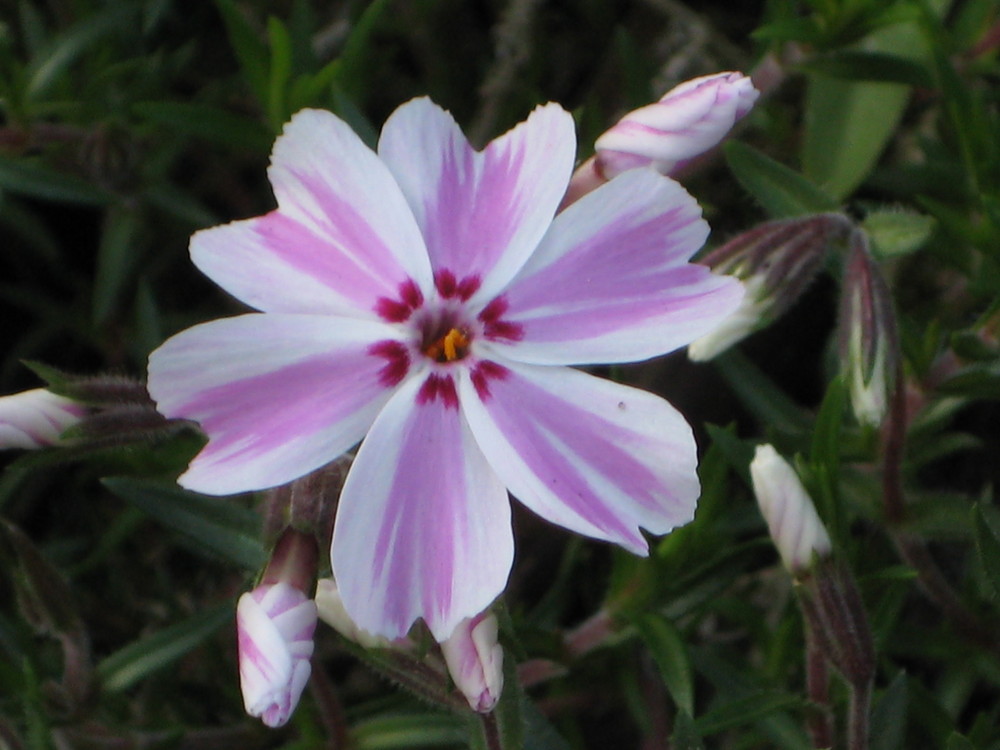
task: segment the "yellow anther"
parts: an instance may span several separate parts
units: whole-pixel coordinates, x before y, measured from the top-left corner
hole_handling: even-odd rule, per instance
[[[445,335],[442,341],[443,353],[446,361],[454,361],[465,354],[465,349],[468,345],[468,339],[459,329],[453,328]]]

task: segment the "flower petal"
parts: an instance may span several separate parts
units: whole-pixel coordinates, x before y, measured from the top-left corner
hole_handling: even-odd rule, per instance
[[[692,520],[699,491],[695,443],[690,428],[681,415],[660,397],[570,369],[481,361],[459,382],[461,406],[477,441],[490,464],[516,498],[544,518],[579,533],[617,543],[637,553],[645,554],[648,546],[638,527],[660,535]]]
[[[149,390],[163,415],[197,421],[210,440],[179,481],[184,487],[211,494],[229,494],[280,485],[320,467],[359,441],[396,385],[410,372],[407,346],[395,340],[396,328],[382,323],[323,316],[268,314],[247,315],[198,325],[171,338],[151,355],[149,365]]]
[[[426,99],[417,99],[398,108],[385,124],[379,144],[379,154],[389,166],[403,190],[421,228],[442,295],[452,297],[451,288],[465,298],[489,299],[501,290],[534,249],[551,222],[568,183],[574,162],[575,138],[573,118],[555,103],[537,108],[527,120],[477,153],[471,148],[452,116]]]
[[[576,364],[636,361],[667,353],[708,332],[736,308],[743,294],[740,285],[731,278],[713,275],[707,268],[687,262],[704,242],[709,230],[695,201],[680,185],[649,170],[632,170],[591,192],[560,213],[538,249],[501,297],[506,309],[505,322],[519,333],[512,341],[499,337],[494,345],[513,360],[542,364]]]
[[[444,641],[462,619],[479,614],[503,589],[512,563],[513,545],[507,491],[487,464],[459,411],[451,375],[414,378],[402,385],[378,417],[360,449],[345,484],[338,510],[332,549],[333,569],[347,612],[360,629],[392,639],[404,636],[418,616],[423,618],[438,641]]]
[[[412,284],[428,293],[431,288],[430,266],[420,233],[403,195],[388,169],[345,123],[329,112],[305,109],[293,117],[275,143],[269,175],[280,208],[262,217],[197,232],[191,239],[191,254],[196,265],[224,289],[253,307],[271,312],[311,313],[320,312],[349,315],[374,316],[379,298],[396,299],[402,286]]]

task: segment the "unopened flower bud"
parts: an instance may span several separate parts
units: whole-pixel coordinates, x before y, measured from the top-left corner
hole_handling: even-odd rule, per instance
[[[694,79],[678,85],[655,103],[630,112],[595,141],[597,171],[608,180],[628,169],[649,165],[664,174],[672,174],[679,163],[701,154],[719,143],[738,120],[748,113],[759,95],[749,78],[737,72],[725,72]]]
[[[280,539],[259,585],[252,591],[241,596],[237,606],[237,619],[240,681],[246,712],[252,716],[259,717],[268,727],[279,727],[286,723],[297,705],[311,672],[310,660],[314,649],[313,637],[317,621],[317,606],[304,592],[315,575],[317,554],[315,541],[309,536],[290,530]]]
[[[484,612],[474,617],[462,620],[448,639],[440,644],[449,672],[457,687],[465,696],[473,710],[483,713],[491,711],[499,700],[503,686],[503,651],[498,642],[498,626],[496,617],[492,613]]]
[[[841,368],[850,391],[852,408],[858,421],[863,424],[875,426],[879,425],[886,413],[900,360],[898,333],[889,290],[879,268],[870,254],[866,234],[858,229],[851,234],[851,246],[844,276],[838,325]]]
[[[828,213],[764,223],[734,238],[705,256],[700,262],[711,267],[713,271],[734,276],[742,281],[746,292],[740,306],[712,332],[694,341],[688,348],[688,356],[694,361],[707,361],[752,333],[769,325],[796,302],[821,269],[828,249],[845,238],[852,226],[848,218],[840,214]]]
[[[86,415],[86,409],[74,401],[57,395],[45,389],[35,389],[0,398],[0,449],[16,448],[27,449],[37,449],[55,444],[62,433],[80,421]]]
[[[354,642],[365,648],[389,648],[392,644],[387,638],[370,633],[360,628],[350,617],[345,608],[335,580],[331,578],[322,578],[317,583],[315,599],[320,619],[350,641]]]
[[[780,456],[770,444],[758,445],[750,470],[754,491],[771,536],[786,568],[797,578],[808,572],[814,564],[814,560],[829,557],[832,547],[829,535],[817,513],[812,501],[791,465]]]

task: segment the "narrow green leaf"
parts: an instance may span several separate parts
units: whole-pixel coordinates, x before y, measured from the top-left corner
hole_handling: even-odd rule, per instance
[[[729,386],[745,406],[766,425],[779,432],[795,434],[809,429],[811,420],[804,410],[795,403],[746,357],[737,351],[731,349],[712,361]]]
[[[949,736],[947,741],[946,750],[977,750],[976,746],[967,738],[956,732]]]
[[[917,61],[886,52],[847,49],[820,55],[811,58],[801,66],[806,72],[848,80],[906,84],[912,86],[932,87],[935,82],[930,70],[923,64]]]
[[[97,674],[105,690],[112,692],[120,692],[128,689],[155,672],[169,665],[195,648],[225,624],[233,622],[235,618],[233,602],[226,602],[127,646],[103,660],[97,667]]]
[[[754,723],[770,715],[787,709],[800,708],[803,704],[803,699],[797,695],[775,691],[761,691],[732,701],[711,710],[694,721],[695,728],[703,736],[709,736],[730,729]]]
[[[392,4],[392,0],[373,0],[363,12],[349,34],[346,44],[338,60],[336,71],[336,81],[338,89],[347,93],[352,100],[356,101],[362,98],[368,77],[366,73],[366,61],[375,29],[383,15]]]
[[[267,104],[268,119],[274,131],[278,132],[291,114],[288,110],[286,97],[292,73],[293,55],[290,35],[287,28],[278,18],[271,16],[268,20],[268,32],[271,54]]]
[[[110,193],[80,178],[59,172],[36,160],[15,158],[0,156],[0,188],[15,193],[51,201],[95,206],[105,204],[113,200]]]
[[[660,616],[653,614],[646,614],[635,618],[634,625],[649,649],[659,669],[663,681],[679,710],[691,717],[694,713],[694,691],[692,674],[684,643],[680,634],[671,622]]]
[[[695,726],[695,722],[690,715],[683,711],[680,711],[675,715],[673,731],[670,742],[670,747],[674,750],[704,750],[704,745],[702,739]]]
[[[259,540],[259,518],[255,513],[239,506],[233,500],[202,495],[184,490],[171,483],[154,480],[119,477],[102,480],[104,484],[116,495],[133,503],[158,521],[197,542],[205,549],[250,570],[260,569],[265,559],[264,547]]]
[[[837,202],[808,179],[752,147],[737,141],[730,141],[723,148],[730,170],[746,191],[757,200],[769,215],[774,218],[790,217],[838,210]]]
[[[841,528],[838,497],[839,493],[840,456],[843,418],[848,400],[848,392],[841,377],[837,376],[830,382],[817,416],[813,434],[809,466],[815,486],[813,495],[818,501],[820,515],[832,531],[835,539],[843,540],[845,530]]]
[[[527,700],[518,680],[517,667],[513,659],[504,659],[503,669],[504,675],[504,687],[499,702],[494,711],[498,731],[501,741],[501,746],[505,748],[523,748],[525,744],[525,726],[524,705]]]
[[[268,100],[269,73],[267,64],[268,52],[266,45],[233,0],[214,0],[224,22],[228,39],[252,92],[263,107]]]
[[[1000,525],[995,513],[987,515],[987,509],[977,504],[972,508],[972,520],[978,558],[984,577],[992,588],[995,597],[1000,595]]]
[[[871,750],[899,750],[903,745],[908,707],[908,679],[905,672],[900,672],[885,690],[874,706],[871,716]]]
[[[466,724],[461,717],[445,714],[428,712],[415,714],[397,715],[385,715],[358,723],[352,727],[351,735],[357,750],[408,750],[412,748],[436,748],[454,746],[465,747],[467,742]]]
[[[96,327],[103,325],[108,319],[119,302],[125,285],[137,266],[140,250],[136,242],[136,235],[139,225],[139,220],[134,210],[120,207],[112,207],[105,214],[98,251],[97,262],[92,301],[92,320]]]
[[[148,101],[134,104],[132,110],[136,115],[176,132],[204,139],[229,148],[267,154],[274,137],[264,125],[254,119],[227,111],[208,104],[166,101]]]

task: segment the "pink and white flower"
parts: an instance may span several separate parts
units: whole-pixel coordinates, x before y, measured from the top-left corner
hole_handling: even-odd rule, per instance
[[[697,204],[679,185],[651,170],[628,172],[555,215],[573,169],[575,142],[573,118],[556,104],[540,107],[523,123],[479,152],[472,150],[451,116],[424,98],[403,105],[389,118],[374,153],[336,115],[311,109],[296,114],[276,143],[269,172],[279,208],[266,215],[199,232],[191,240],[195,265],[233,295],[263,312],[198,325],[170,339],[150,357],[149,388],[164,415],[198,421],[210,440],[179,481],[193,490],[222,495],[280,485],[317,469],[364,438],[341,495],[332,547],[333,570],[348,614],[361,629],[394,639],[421,617],[440,642],[464,619],[481,613],[504,588],[514,554],[507,490],[530,509],[558,525],[645,554],[648,547],[639,527],[659,535],[691,520],[699,491],[693,435],[682,416],[661,398],[572,369],[568,365],[638,361],[666,353],[703,335],[737,307],[742,292],[738,283],[688,262],[709,233]]]
[[[86,409],[81,404],[53,393],[44,388],[40,388],[0,397],[0,449],[16,448],[25,449],[37,449],[55,444],[62,433],[80,421],[86,415]]]

